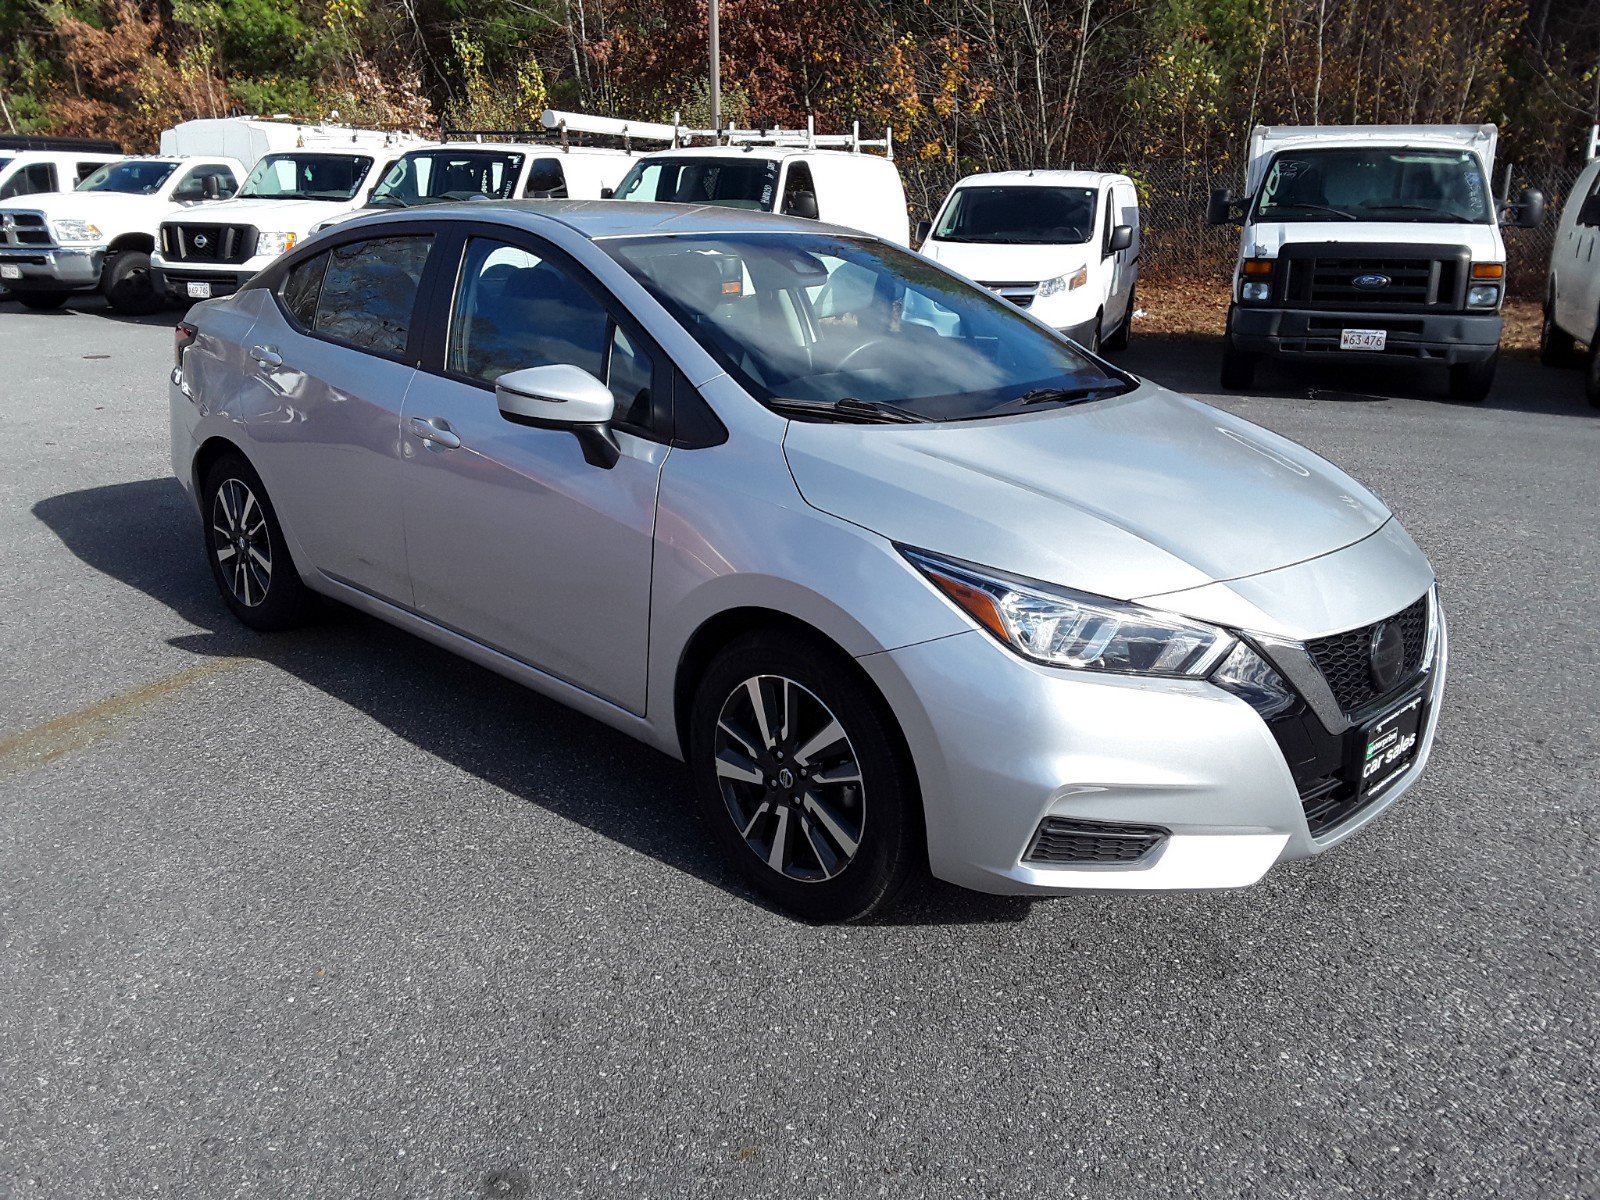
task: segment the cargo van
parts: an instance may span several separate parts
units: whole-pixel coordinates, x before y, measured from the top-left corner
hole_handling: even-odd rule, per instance
[[[1577,365],[1576,343],[1586,344],[1586,394],[1591,404],[1600,407],[1600,158],[1596,158],[1580,174],[1570,191],[1557,229],[1548,272],[1541,339],[1541,359],[1548,367]]]
[[[1252,387],[1257,363],[1268,357],[1311,363],[1344,360],[1433,364],[1447,372],[1451,396],[1462,403],[1482,402],[1491,389],[1497,367],[1507,280],[1501,222],[1533,227],[1543,221],[1544,197],[1529,188],[1508,208],[1497,202],[1490,185],[1498,131],[1493,125],[1373,125],[1369,126],[1257,127],[1250,138],[1245,197],[1214,191],[1208,213],[1211,223],[1242,226],[1220,378],[1224,388]]]

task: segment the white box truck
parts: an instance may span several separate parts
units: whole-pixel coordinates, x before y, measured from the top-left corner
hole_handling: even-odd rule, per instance
[[[1490,186],[1498,131],[1491,125],[1374,125],[1370,126],[1256,127],[1250,139],[1245,197],[1214,191],[1208,213],[1211,223],[1242,226],[1224,349],[1222,385],[1232,389],[1252,387],[1257,363],[1267,357],[1313,362],[1345,359],[1435,364],[1447,370],[1451,395],[1460,402],[1481,403],[1491,388],[1498,359],[1506,285],[1506,258],[1501,221],[1530,227],[1543,221],[1544,197],[1530,188],[1503,212]]]

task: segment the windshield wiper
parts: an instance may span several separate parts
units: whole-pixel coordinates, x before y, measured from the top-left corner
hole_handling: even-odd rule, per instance
[[[794,398],[775,397],[767,402],[775,410],[811,415],[832,416],[840,419],[865,423],[927,423],[930,419],[909,410],[884,402],[847,397],[834,401],[813,400]]]
[[[1056,387],[1043,387],[1032,389],[984,414],[989,415],[1016,407],[1025,407],[1049,403],[1077,404],[1128,390],[1122,383],[1113,380],[1101,385],[1068,388]]]
[[[1273,204],[1268,207],[1275,209],[1298,209],[1331,214],[1349,220],[1360,220],[1359,215],[1341,209],[1325,205],[1310,203],[1287,203],[1283,204]]]
[[[1385,211],[1404,211],[1425,213],[1457,223],[1476,223],[1469,218],[1453,211],[1432,206],[1401,203],[1386,203],[1382,204],[1364,203],[1363,208]]]

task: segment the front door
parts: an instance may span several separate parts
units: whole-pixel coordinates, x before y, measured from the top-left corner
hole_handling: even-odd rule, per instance
[[[487,236],[466,238],[453,291],[439,306],[449,317],[440,363],[429,363],[406,398],[402,439],[405,526],[416,609],[432,620],[636,713],[644,712],[652,558],[658,481],[669,447],[655,432],[665,426],[655,399],[664,394],[666,361],[630,322],[612,313],[585,272],[536,239],[511,241]],[[499,413],[492,381],[510,370],[558,363],[579,366],[608,383],[617,400],[619,460],[610,470],[588,464],[573,434],[511,423]]]

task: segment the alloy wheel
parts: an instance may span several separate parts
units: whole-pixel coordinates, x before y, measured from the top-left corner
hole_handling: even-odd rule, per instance
[[[253,609],[264,602],[271,584],[272,568],[272,550],[265,512],[249,485],[230,476],[217,489],[212,507],[211,538],[221,577],[232,595],[240,604]]]
[[[865,799],[860,762],[845,730],[828,706],[807,688],[781,675],[761,675],[746,680],[728,695],[719,714],[714,741],[715,771],[727,814],[750,851],[781,875],[800,882],[821,882],[838,876],[858,854],[865,828]]]

